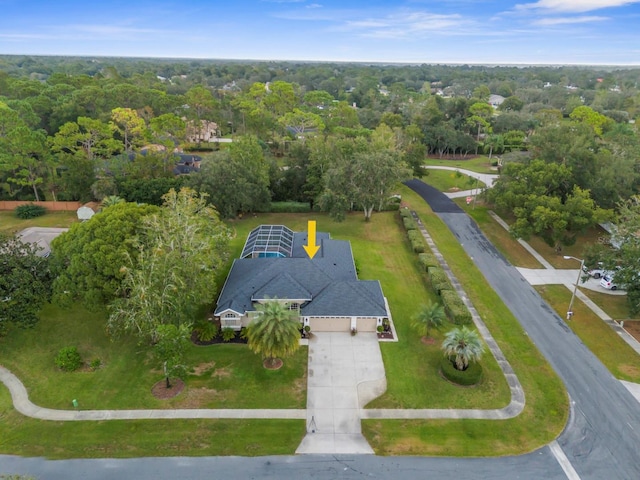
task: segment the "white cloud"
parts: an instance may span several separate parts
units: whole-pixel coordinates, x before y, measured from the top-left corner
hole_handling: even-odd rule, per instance
[[[311,9],[321,8],[324,7],[320,4],[314,3],[306,6],[306,8]]]
[[[540,0],[534,3],[519,4],[515,6],[515,10],[544,10],[556,12],[562,12],[581,13],[605,8],[620,7],[630,5],[636,3],[640,3],[640,0]]]
[[[116,25],[88,25],[81,24],[77,25],[68,25],[63,28],[73,31],[98,35],[105,36],[122,35],[126,35],[142,33],[155,33],[160,32],[160,30],[137,28],[127,27]]]
[[[468,26],[470,22],[464,19],[458,14],[452,14],[446,15],[418,11],[414,12],[404,12],[376,18],[365,18],[361,20],[350,20],[345,22],[342,29],[360,32],[362,36],[384,38],[402,38],[414,36],[426,33],[440,32],[453,33],[459,31],[460,27]]]
[[[544,26],[551,26],[567,24],[574,24],[585,23],[598,22],[608,20],[611,18],[599,16],[579,16],[577,17],[552,17],[536,20],[532,22],[533,25]]]

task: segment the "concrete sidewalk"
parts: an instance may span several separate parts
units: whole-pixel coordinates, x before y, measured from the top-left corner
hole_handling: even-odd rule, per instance
[[[206,418],[214,419],[219,418],[270,419],[306,419],[306,411],[302,409],[162,409],[146,410],[142,409],[130,410],[61,410],[45,408],[35,405],[29,400],[27,390],[19,379],[12,373],[0,365],[0,380],[9,390],[12,397],[14,408],[23,415],[41,420],[58,421],[114,420],[145,419],[183,419]]]

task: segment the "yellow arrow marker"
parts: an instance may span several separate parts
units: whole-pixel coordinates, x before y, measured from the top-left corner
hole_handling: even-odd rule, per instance
[[[316,221],[312,220],[308,220],[308,245],[303,246],[309,257],[311,260],[315,255],[321,246],[316,246]]]

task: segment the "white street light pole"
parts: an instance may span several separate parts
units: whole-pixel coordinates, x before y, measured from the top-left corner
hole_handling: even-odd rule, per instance
[[[580,259],[572,256],[563,256],[564,259],[572,259],[580,262],[580,268],[578,272],[578,276],[575,284],[570,302],[568,309],[566,318],[569,320],[572,318],[573,314],[573,309],[572,311],[574,301],[576,294],[577,289],[582,273],[584,265],[584,259]]]

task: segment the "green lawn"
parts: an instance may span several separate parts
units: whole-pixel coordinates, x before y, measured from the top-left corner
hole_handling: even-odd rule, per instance
[[[568,325],[584,343],[612,373],[617,378],[640,384],[640,356],[613,330],[585,305],[581,301],[575,300],[573,308],[574,314],[571,321],[567,321]],[[572,292],[562,285],[544,285],[535,288],[563,319],[570,301]]]
[[[48,306],[35,330],[14,330],[0,342],[0,362],[23,379],[34,402],[55,408],[70,408],[71,399],[77,398],[81,408],[300,408],[304,408],[306,393],[306,348],[285,362],[285,367],[276,372],[262,370],[260,359],[240,345],[193,346],[189,352],[190,363],[197,368],[186,378],[187,390],[171,401],[156,400],[150,393],[151,386],[163,377],[147,348],[125,338],[111,343],[104,333],[104,316],[75,308],[67,312]],[[396,213],[375,213],[371,222],[365,222],[362,214],[349,215],[346,221],[338,224],[325,215],[267,214],[230,222],[236,234],[231,244],[232,258],[237,257],[251,228],[262,223],[284,224],[295,230],[305,230],[308,219],[316,219],[319,231],[329,231],[334,239],[350,239],[361,279],[379,279],[390,304],[401,342],[381,345],[390,389],[375,405],[400,406],[411,408],[500,408],[509,402],[507,385],[490,354],[484,357],[485,380],[478,388],[456,388],[438,377],[434,364],[440,355],[437,346],[424,346],[408,324],[421,304],[433,298],[405,237]],[[517,419],[501,422],[471,421],[365,421],[362,428],[379,453],[470,455],[522,453],[547,443],[559,433],[567,417],[567,399],[556,376],[533,348],[521,328],[492,291],[484,282],[450,233],[408,189],[403,189],[403,197],[414,205],[465,287],[480,313],[512,363],[527,392],[527,408]],[[25,419],[12,410],[6,390],[0,389],[0,413],[11,434],[0,439],[1,452],[64,457],[85,456],[202,455],[226,454],[253,455],[292,453],[304,434],[304,421],[154,421],[54,423]],[[97,372],[85,371],[67,374],[56,371],[52,360],[59,348],[76,344],[87,362],[99,357],[103,365]],[[78,436],[60,446],[59,441],[65,431],[78,431]],[[416,437],[421,440],[405,450],[405,440]],[[232,429],[234,441],[219,439]],[[36,436],[40,442],[27,443]]]
[[[9,392],[4,386],[0,384],[0,424],[2,431],[0,438],[0,452],[7,454],[53,458],[103,458],[161,456],[198,456],[231,455],[254,456],[293,454],[305,434],[305,420],[244,420],[240,419],[198,420],[134,420],[122,421],[62,422],[40,421],[22,416],[13,409]]]
[[[14,211],[0,211],[0,233],[12,235],[28,227],[44,227],[67,228],[73,223],[78,221],[76,211],[67,212],[63,211],[53,212],[49,212],[42,216],[33,219],[23,220],[16,217]]]
[[[428,169],[428,175],[423,177],[423,181],[443,192],[453,192],[463,190],[476,190],[477,188],[478,193],[485,187],[484,183],[459,172],[444,170],[440,170]]]
[[[473,303],[511,364],[522,384],[526,394],[526,405],[523,412],[517,418],[501,421],[471,420],[367,420],[363,422],[363,431],[377,453],[388,455],[400,454],[417,455],[477,456],[508,455],[531,451],[553,440],[563,429],[568,417],[568,398],[559,378],[532,343],[517,321],[486,282],[448,229],[415,193],[405,188],[402,200],[416,210],[444,256],[469,295]]]
[[[483,204],[479,202],[475,206],[467,205],[463,198],[456,202],[462,207],[478,224],[483,232],[487,237],[506,259],[514,266],[526,268],[544,268],[509,232],[496,222],[489,214],[489,209]]]
[[[638,317],[630,317],[627,299],[626,295],[611,295],[607,293],[594,291],[586,288],[579,289],[609,315],[612,319],[619,320],[638,319]]]
[[[195,370],[186,377],[186,390],[170,401],[158,400],[151,393],[151,387],[162,378],[161,365],[154,361],[150,346],[137,344],[137,339],[124,337],[111,341],[105,332],[105,318],[103,314],[95,314],[78,307],[68,310],[48,306],[42,312],[40,321],[33,330],[13,330],[9,336],[0,340],[1,349],[0,362],[18,376],[26,386],[33,402],[44,407],[64,409],[71,408],[71,399],[77,399],[82,409],[191,408],[306,408],[306,389],[307,347],[302,347],[294,357],[287,359],[279,371],[264,370],[260,357],[252,353],[245,344],[219,344],[208,346],[189,346],[186,361]],[[85,362],[100,359],[102,366],[94,372],[87,368],[71,373],[61,372],[53,362],[59,349],[66,346],[77,346]]]
[[[451,160],[447,159],[429,158],[425,160],[424,165],[429,165],[453,167],[474,171],[480,173],[497,173],[496,169],[491,167],[492,162],[497,160],[494,158],[490,160],[487,156],[481,155],[474,158],[464,159],[457,159]]]

